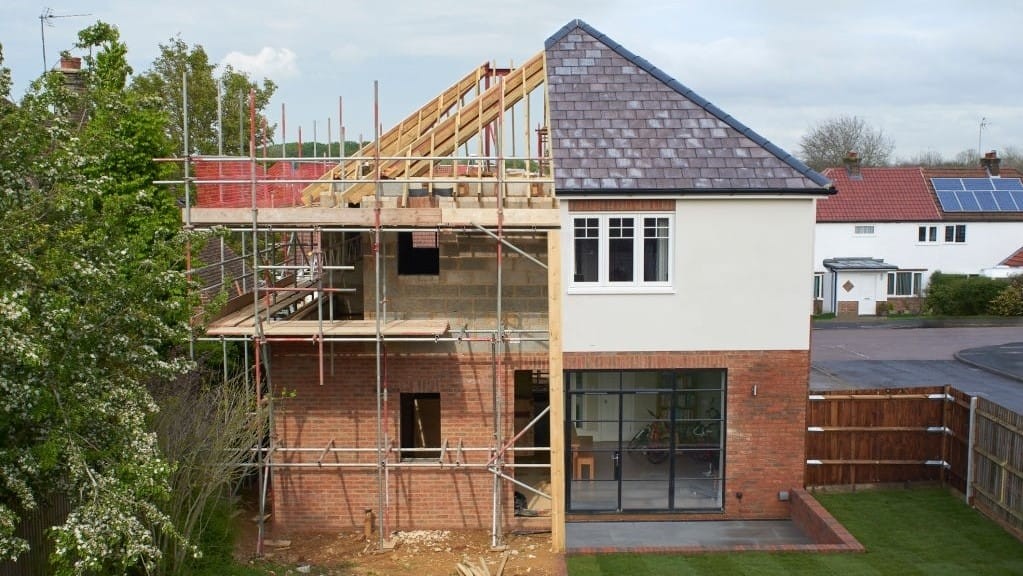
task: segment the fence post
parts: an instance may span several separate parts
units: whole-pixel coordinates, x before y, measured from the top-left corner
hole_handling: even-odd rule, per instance
[[[967,461],[965,500],[968,505],[972,505],[973,497],[974,452],[975,439],[976,433],[976,415],[978,400],[977,396],[971,396],[970,403],[970,408]]]

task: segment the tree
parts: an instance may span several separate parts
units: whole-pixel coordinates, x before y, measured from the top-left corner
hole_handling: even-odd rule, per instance
[[[13,533],[18,519],[58,492],[68,499],[72,510],[64,523],[50,531],[57,548],[51,560],[59,574],[125,573],[139,566],[153,566],[161,554],[153,539],[158,535],[182,540],[170,517],[161,508],[169,493],[170,464],[163,456],[147,421],[157,410],[146,384],[182,374],[190,364],[167,351],[184,341],[188,306],[184,298],[185,277],[168,263],[164,205],[153,197],[134,206],[129,197],[143,198],[153,173],[151,154],[167,152],[162,113],[122,89],[130,72],[115,28],[100,23],[81,34],[79,43],[99,50],[83,72],[87,88],[81,94],[65,89],[60,72],[46,72],[18,104],[0,105],[0,252],[0,346],[5,352],[0,374],[0,558],[15,558],[28,544]],[[9,98],[8,71],[0,67],[0,103]],[[87,108],[89,121],[82,125],[69,121],[71,111]],[[147,239],[160,238],[157,248],[142,249]]]
[[[247,75],[227,65],[218,79],[214,76],[216,65],[210,63],[209,58],[201,45],[189,47],[179,36],[171,39],[168,44],[160,44],[161,52],[151,70],[133,80],[133,88],[144,94],[160,98],[164,103],[170,121],[167,128],[175,154],[182,154],[184,150],[184,114],[185,104],[182,92],[183,74],[187,73],[188,91],[189,145],[193,153],[212,155],[218,153],[218,81],[222,86],[222,126],[224,153],[228,155],[248,155],[249,115],[248,95],[251,88],[255,94],[257,142],[272,141],[274,125],[268,125],[262,113],[277,87],[271,80],[263,79],[261,86],[250,80]]]
[[[849,152],[856,152],[864,166],[882,166],[888,164],[894,148],[894,142],[884,134],[881,129],[873,129],[861,118],[854,116],[840,116],[822,122],[811,128],[809,132],[801,138],[800,143],[803,161],[813,169],[818,170],[842,165],[844,159]]]

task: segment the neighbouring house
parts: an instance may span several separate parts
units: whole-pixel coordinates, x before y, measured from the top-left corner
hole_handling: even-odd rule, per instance
[[[981,270],[982,275],[993,278],[1007,278],[1020,275],[1023,275],[1023,247],[1021,247],[996,265],[992,267]]]
[[[290,176],[275,184],[275,168],[235,159],[194,158],[198,198],[187,220],[195,227],[227,226],[249,239],[239,257],[257,259],[247,291],[207,326],[206,339],[246,341],[257,393],[273,427],[258,455],[262,505],[280,533],[374,526],[383,545],[390,531],[424,528],[490,528],[497,544],[504,529],[552,529],[555,548],[564,548],[564,523],[594,519],[759,519],[789,517],[788,490],[803,487],[806,397],[808,392],[814,217],[818,200],[834,193],[829,181],[692,91],[578,19],[548,38],[545,49],[512,71],[481,65],[379,138],[302,188]],[[509,147],[509,118],[546,122]],[[258,173],[259,184],[239,184],[232,174]]]
[[[993,152],[986,154],[977,168],[861,167],[857,155],[851,152],[843,167],[828,168],[823,174],[833,181],[838,194],[818,202],[815,235],[814,307],[816,313],[835,313],[841,316],[869,316],[888,313],[921,312],[929,276],[934,272],[969,275],[1008,275],[1011,267],[1006,265],[1023,242],[1023,173],[1013,169],[1001,169],[998,156]]]

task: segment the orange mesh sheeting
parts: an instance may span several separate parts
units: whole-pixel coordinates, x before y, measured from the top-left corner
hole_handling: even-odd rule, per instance
[[[225,160],[199,158],[192,163],[196,186],[196,206],[203,208],[239,208],[252,206],[253,189],[252,185],[253,163],[247,160],[237,159]],[[308,181],[315,180],[330,170],[333,164],[321,161],[303,162],[277,161],[267,166],[267,161],[256,161],[255,166],[255,194],[256,206],[262,208],[302,206],[301,191],[308,183],[297,180]]]

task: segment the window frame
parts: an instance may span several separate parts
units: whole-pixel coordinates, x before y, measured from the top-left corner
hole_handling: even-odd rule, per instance
[[[899,270],[888,272],[886,276],[886,293],[889,298],[905,298],[918,297],[922,296],[923,272],[919,270]],[[909,275],[910,281],[910,293],[899,293],[899,275]]]
[[[570,293],[601,293],[616,292],[639,293],[669,293],[674,291],[675,229],[675,213],[666,211],[628,212],[609,211],[605,212],[574,212],[570,214],[572,235],[570,262],[572,269],[568,285]],[[612,259],[631,268],[631,280],[613,280]],[[580,259],[581,244],[591,245],[596,240],[596,253],[587,253],[588,262]],[[582,280],[576,272],[582,266],[586,275],[592,273],[593,264],[592,259],[596,259],[596,280]],[[646,280],[651,272],[656,276],[658,270],[666,280]],[[631,252],[623,252],[620,246],[631,241]],[[618,243],[618,249],[612,251],[613,243]],[[617,274],[624,274],[620,268]]]
[[[814,272],[814,281],[813,296],[814,300],[823,300],[824,284],[824,279],[825,273],[821,272]]]
[[[949,244],[961,244],[966,243],[966,224],[952,224],[944,226],[944,243]]]
[[[918,231],[917,244],[934,244],[938,242],[938,225],[918,225]]]
[[[854,226],[853,235],[856,237],[861,237],[876,236],[876,225],[872,224],[856,224]]]

